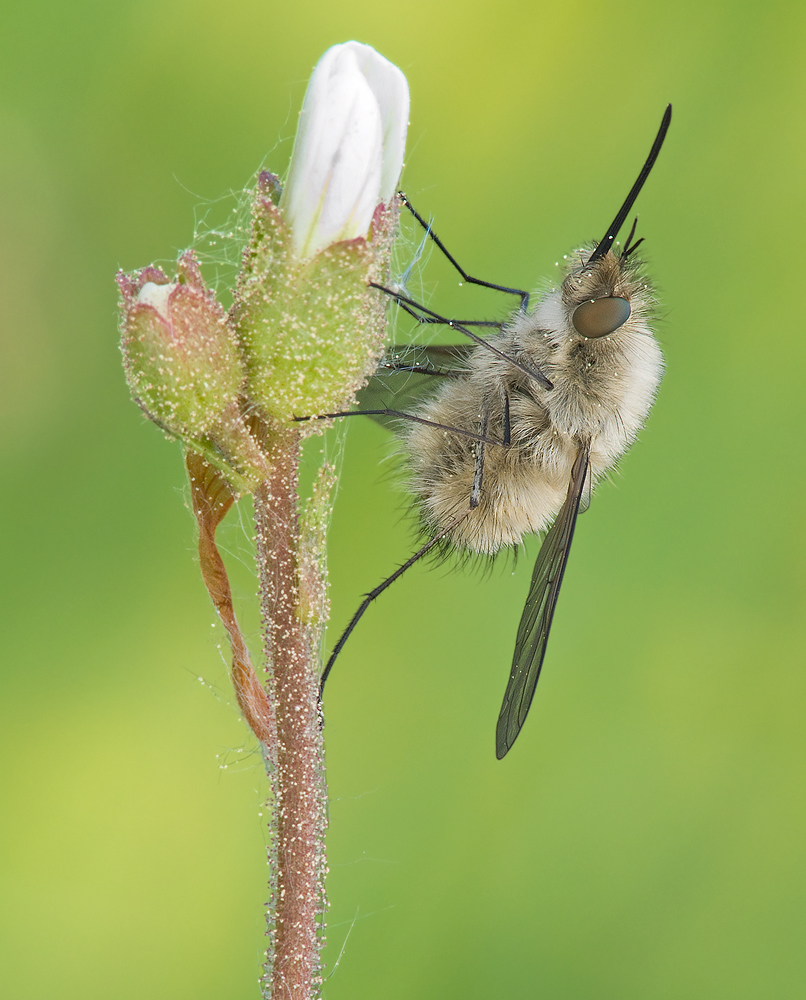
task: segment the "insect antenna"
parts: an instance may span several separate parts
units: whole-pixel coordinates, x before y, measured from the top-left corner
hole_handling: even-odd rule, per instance
[[[634,220],[628,236],[620,255],[622,260],[627,259],[640,245],[644,241],[644,237],[640,238],[633,244],[631,242],[635,234],[638,220],[637,215]]]
[[[426,232],[426,236],[432,240],[447,259],[462,277],[465,282],[498,291],[519,296],[521,300],[520,308],[524,313],[528,308],[530,295],[526,291],[489,282],[470,276],[447,249],[442,241],[433,230],[431,226],[415,209],[404,192],[399,191],[398,195],[405,206]]]
[[[472,508],[467,508],[446,527],[424,545],[393,573],[378,586],[367,594],[358,609],[353,616],[336,644],[321,676],[319,694],[321,700],[327,679],[339,654],[359,621],[368,608],[370,604],[405,572],[440,542],[462,522],[468,515]]]
[[[628,258],[644,241],[644,237],[641,237],[631,246],[627,249],[623,250],[621,254],[621,260]]]
[[[656,160],[662,146],[671,121],[672,107],[670,103],[665,110],[659,130],[654,141],[648,157],[627,197],[610,226],[587,262],[588,267],[602,257],[609,251],[617,235],[628,215]]]

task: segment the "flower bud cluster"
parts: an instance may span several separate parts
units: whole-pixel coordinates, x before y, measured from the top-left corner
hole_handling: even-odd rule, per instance
[[[286,188],[278,202],[279,184],[274,175],[261,174],[253,200],[251,232],[230,310],[227,314],[202,279],[194,254],[182,254],[174,281],[156,267],[117,276],[122,298],[122,348],[127,379],[135,400],[155,423],[207,457],[240,490],[250,490],[265,475],[265,461],[255,428],[277,427],[298,417],[345,410],[378,363],[385,339],[385,301],[369,283],[386,281],[399,209],[394,191],[401,171],[408,114],[408,92],[404,74],[368,46],[352,42],[330,48],[315,69],[306,94]]]

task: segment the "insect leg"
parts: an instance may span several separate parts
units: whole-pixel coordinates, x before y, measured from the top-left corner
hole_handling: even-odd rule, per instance
[[[437,325],[445,322],[441,317],[425,316],[418,312],[415,312],[414,308],[398,300],[398,304],[403,310],[414,318],[421,324],[433,324]],[[452,320],[451,323],[458,323],[464,326],[472,326],[496,328],[500,330],[503,325],[503,321],[460,320]]]
[[[447,535],[471,512],[469,508],[453,520],[450,524],[424,545],[402,565],[376,588],[368,593],[349,623],[336,644],[321,676],[319,696],[321,700],[325,684],[337,658],[355,627],[371,603],[393,583],[407,570],[425,555]]]
[[[400,305],[411,305],[426,315],[434,317],[436,321],[460,332],[515,367],[547,389],[553,389],[553,383],[540,372],[520,362],[496,348],[493,344],[456,321],[448,319],[396,291],[374,282],[370,282],[368,286],[376,288],[388,295]]]
[[[478,506],[480,497],[483,478],[485,451],[485,446],[483,441],[479,441],[476,446],[476,452],[474,473],[470,499],[470,508],[474,509]],[[481,426],[482,433],[486,434],[487,427],[489,422],[489,408],[485,408]]]
[[[460,524],[478,505],[482,486],[485,448],[486,443],[503,444],[485,437],[489,421],[490,408],[487,404],[484,409],[481,425],[481,434],[472,435],[478,440],[473,483],[468,508],[459,515],[423,546],[407,561],[377,587],[367,594],[335,646],[322,674],[320,682],[320,701],[326,681],[338,656],[350,635],[370,604],[374,600],[418,560],[424,556],[440,541]],[[508,415],[506,421],[508,425]]]
[[[505,446],[509,446],[511,442],[511,424],[510,401],[510,397],[509,392],[505,389],[504,394],[503,425],[503,442]]]
[[[482,434],[433,421],[408,413],[388,408],[358,410],[321,414],[313,416],[297,417],[292,418],[296,422],[301,422],[313,420],[320,420],[361,415],[372,416],[388,416],[403,419],[464,436],[486,444],[500,445],[508,442],[499,441]]]
[[[459,273],[466,282],[510,294],[518,295],[521,299],[521,311],[526,311],[529,303],[529,292],[481,280],[471,276],[466,272],[447,249],[442,241],[433,230],[430,224],[425,221],[414,208],[403,191],[397,193],[405,206],[426,232],[427,236],[434,242],[446,258]]]

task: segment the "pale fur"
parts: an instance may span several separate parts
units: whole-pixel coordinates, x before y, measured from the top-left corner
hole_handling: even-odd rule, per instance
[[[491,342],[500,352],[545,375],[554,385],[550,390],[479,344],[472,350],[460,378],[433,379],[440,387],[415,413],[427,419],[502,440],[505,395],[510,397],[511,445],[484,445],[484,468],[479,503],[448,536],[452,544],[487,555],[521,541],[524,534],[543,531],[559,512],[567,493],[573,462],[581,446],[590,445],[591,482],[595,483],[629,447],[643,425],[654,400],[664,367],[660,349],[649,327],[655,299],[638,262],[631,257],[625,260],[610,251],[588,268],[590,248],[576,254],[560,287],[549,291],[528,314],[518,312]],[[433,536],[469,508],[479,445],[468,437],[411,422],[405,432],[404,444],[410,471],[410,486],[427,532]],[[574,328],[571,318],[577,304],[612,294],[629,300],[632,314],[613,334],[586,340]]]

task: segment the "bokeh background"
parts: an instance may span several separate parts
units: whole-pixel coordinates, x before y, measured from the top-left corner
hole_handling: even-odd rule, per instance
[[[263,937],[265,792],[259,759],[231,701],[220,630],[198,577],[180,453],[130,404],[117,355],[115,269],[172,261],[261,164],[284,171],[308,72],[327,46],[353,37],[372,44],[407,73],[413,98],[405,188],[469,270],[486,279],[535,288],[573,244],[600,236],[638,172],[668,100],[676,111],[666,147],[637,207],[664,306],[659,331],[669,370],[643,438],[581,520],[538,696],[521,739],[503,764],[494,760],[494,727],[534,554],[485,574],[419,566],[371,609],[347,649],[328,691],[326,730],[331,802],[327,1000],[523,997],[631,1000],[802,997],[806,991],[804,933],[804,448],[803,234],[806,202],[804,6],[788,2],[412,2],[402,5],[331,2],[20,0],[4,4],[0,99],[3,533],[2,818],[2,995],[15,999],[255,1000]],[[345,623],[360,596],[411,553],[412,536],[380,426],[352,422],[330,546],[334,631]],[[445,312],[497,316],[508,303],[462,287],[432,254],[414,279]],[[254,637],[246,507],[225,534],[242,613]]]

